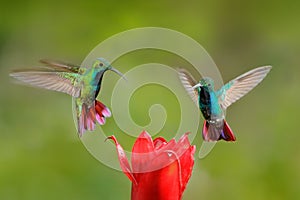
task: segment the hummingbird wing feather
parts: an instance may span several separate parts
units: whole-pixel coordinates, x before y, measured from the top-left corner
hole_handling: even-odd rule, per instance
[[[41,70],[43,69],[39,70],[29,70],[17,71],[10,73],[10,77],[11,76],[16,79],[27,84],[38,87],[47,89],[61,92],[66,93],[74,97],[78,97],[80,94],[80,88],[74,86],[78,75],[74,73],[66,72],[60,72]]]
[[[198,96],[197,92],[194,88],[193,90],[193,86],[197,84],[196,80],[193,77],[189,72],[184,69],[181,68],[177,70],[178,72],[179,77],[184,87],[194,102],[197,106],[198,107],[199,107]]]
[[[66,63],[59,61],[55,61],[46,59],[43,59],[39,61],[44,64],[49,67],[49,68],[57,71],[61,71],[77,73],[79,72],[80,66],[75,65]]]
[[[271,69],[273,67],[269,66],[262,66],[264,67],[259,67],[252,70],[243,74],[240,76],[232,80],[226,84],[219,90],[217,92],[219,98],[219,102],[222,108],[225,109],[242,97],[250,91],[262,81]]]

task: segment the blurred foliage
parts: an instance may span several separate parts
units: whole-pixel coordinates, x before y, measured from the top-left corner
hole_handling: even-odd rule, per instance
[[[130,199],[130,183],[126,176],[99,163],[86,151],[75,133],[71,110],[71,98],[66,95],[12,84],[8,74],[11,69],[37,65],[37,60],[44,58],[52,58],[80,63],[95,45],[112,35],[131,28],[149,26],[159,26],[173,29],[189,35],[205,47],[218,66],[225,82],[257,66],[268,64],[273,65],[273,69],[262,85],[227,110],[227,119],[237,136],[237,142],[233,143],[220,142],[209,156],[202,160],[196,159],[193,175],[184,195],[185,199],[299,199],[300,155],[298,126],[300,94],[298,93],[300,84],[299,73],[300,31],[299,18],[300,1],[256,1],[175,1],[168,0],[160,1],[75,1],[3,1],[1,3],[0,22],[0,148],[0,199]],[[165,131],[169,138],[176,129],[179,115],[176,111],[177,101],[171,93],[155,86],[147,86],[136,92],[130,105],[133,117],[137,119],[137,123],[148,123],[147,119],[141,119],[143,113],[147,116],[147,110],[151,102],[162,102],[173,117]],[[165,60],[165,64],[180,66],[180,61],[146,52],[140,53],[133,57],[124,58],[124,70],[141,63]],[[126,142],[125,137],[120,134],[119,139],[128,148],[132,147],[133,139]],[[146,90],[149,98],[144,105],[142,92]],[[201,142],[200,133],[194,141],[198,149]],[[108,121],[109,130],[113,130],[113,119]]]

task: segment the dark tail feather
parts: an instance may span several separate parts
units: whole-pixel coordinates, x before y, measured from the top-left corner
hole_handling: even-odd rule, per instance
[[[89,110],[86,104],[82,104],[81,111],[80,116],[79,114],[78,124],[78,128],[79,136],[81,137],[84,132],[90,128],[88,122],[89,124]]]
[[[110,111],[104,104],[99,101],[96,100],[95,103],[96,119],[100,125],[103,125],[104,124],[106,120],[104,119],[111,116],[111,112]]]
[[[218,140],[220,135],[219,131],[216,126],[212,125],[205,120],[204,119],[204,123],[202,131],[202,135],[204,140],[207,141],[216,141]]]
[[[224,123],[222,133],[220,136],[220,139],[222,139],[226,141],[234,141],[236,140],[235,136],[232,131],[230,127],[226,121],[224,119]]]
[[[205,119],[202,132],[203,139],[206,141],[217,141],[222,139],[226,141],[234,141],[236,140],[234,135],[231,129],[225,120],[222,121],[224,122],[213,124],[208,123]]]
[[[82,135],[86,130],[93,131],[95,128],[95,124],[97,120],[99,124],[102,125],[105,123],[105,118],[111,116],[111,113],[109,109],[103,104],[99,101],[95,100],[95,102],[92,106],[88,107],[86,104],[82,104],[81,112],[78,118],[78,128],[79,136],[83,136]]]

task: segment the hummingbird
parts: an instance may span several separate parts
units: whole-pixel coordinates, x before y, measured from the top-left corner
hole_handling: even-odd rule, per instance
[[[204,124],[202,130],[202,136],[204,140],[209,142],[221,140],[230,141],[235,141],[236,137],[228,124],[225,119],[225,111],[230,105],[238,100],[245,95],[261,82],[273,67],[269,66],[262,66],[249,71],[228,82],[218,90],[214,90],[214,82],[210,77],[205,77],[198,82],[197,82],[189,72],[184,69],[178,69],[178,74],[182,84],[192,99],[196,104],[199,108],[204,118]]]
[[[116,69],[112,67],[110,63],[103,58],[98,58],[93,62],[92,66],[88,68],[62,62],[43,59],[39,61],[45,66],[34,69],[16,70],[9,74],[10,76],[20,81],[29,85],[68,94],[75,98],[75,103],[76,117],[74,116],[77,125],[76,126],[80,138],[86,130],[93,131],[95,128],[96,121],[102,126],[105,122],[107,117],[111,117],[111,113],[108,107],[96,99],[100,91],[102,81],[104,74],[107,70],[113,71],[125,79],[124,75]]]

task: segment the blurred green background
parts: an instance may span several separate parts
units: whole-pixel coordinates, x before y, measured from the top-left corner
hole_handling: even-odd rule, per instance
[[[299,59],[300,47],[300,1],[239,1],[235,0],[223,1],[160,1],[154,2],[126,1],[91,1],[87,2],[53,1],[28,1],[1,1],[0,24],[0,189],[0,199],[130,199],[130,183],[126,176],[101,164],[88,153],[76,135],[72,115],[71,98],[63,94],[13,84],[8,74],[11,69],[35,66],[40,58],[50,58],[69,61],[80,64],[87,54],[99,43],[112,35],[132,28],[148,26],[157,26],[173,29],[189,35],[203,45],[217,64],[225,82],[257,66],[270,64],[274,67],[264,82],[252,92],[227,110],[227,120],[237,136],[237,143],[220,142],[209,156],[202,160],[196,159],[193,175],[184,194],[184,199],[299,199],[300,164],[299,131],[299,110],[300,63]],[[159,102],[166,105],[168,115],[172,116],[163,131],[168,140],[177,129],[179,118],[176,98],[167,90],[158,86],[148,86],[136,92],[131,103],[133,117],[141,124],[147,124],[149,119],[140,117],[147,116],[149,105]],[[173,66],[181,66],[181,61],[168,54],[150,50],[128,54],[119,63],[120,71],[125,72],[135,65],[146,62],[161,62]],[[128,150],[132,145],[134,139],[128,139],[121,133],[114,133]],[[113,131],[114,125],[113,119],[109,119],[106,126]],[[202,140],[199,134],[194,141],[198,149]],[[143,98],[143,91],[150,95],[146,102]],[[117,80],[116,75],[111,75],[113,81]],[[100,96],[105,99],[104,92]]]

